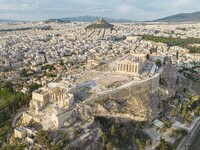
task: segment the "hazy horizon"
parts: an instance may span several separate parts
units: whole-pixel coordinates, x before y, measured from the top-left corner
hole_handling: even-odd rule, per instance
[[[199,11],[200,1],[196,0],[153,0],[149,2],[148,0],[112,0],[108,1],[104,0],[83,0],[85,1],[77,0],[33,0],[0,0],[0,19],[8,19],[26,21],[37,21],[44,20],[52,18],[56,18],[75,17],[88,15],[93,16],[107,17],[111,18],[120,19],[130,19],[138,21],[152,20],[172,15],[179,13],[186,13]]]

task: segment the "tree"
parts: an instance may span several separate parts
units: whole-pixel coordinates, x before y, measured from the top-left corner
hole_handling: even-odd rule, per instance
[[[178,104],[178,109],[181,113],[182,107],[182,105],[180,104]]]
[[[146,141],[146,146],[151,146],[152,144],[150,139]]]
[[[179,82],[179,77],[177,77],[176,84],[177,86]]]
[[[115,125],[113,124],[111,127],[111,134],[113,137],[116,133]]]
[[[176,108],[173,108],[171,112],[171,116],[174,117],[175,117],[177,113]]]
[[[183,89],[184,94],[185,93],[186,93],[187,90],[185,86]]]
[[[161,67],[162,63],[161,65],[161,60],[159,59],[157,59],[155,63],[157,65],[155,66]]]
[[[37,142],[41,145],[46,145],[48,147],[52,146],[51,145],[51,141],[52,139],[51,138],[46,131],[42,130],[40,130],[36,132],[36,138]]]
[[[30,88],[30,92],[32,92],[42,86],[40,85],[36,84],[38,83],[33,83],[29,85],[28,86],[29,90]]]
[[[105,147],[107,142],[108,142],[108,138],[106,134],[103,133],[102,135],[103,147]]]
[[[24,143],[21,143],[17,144],[17,145],[15,149],[16,150],[24,150],[26,146],[26,144]]]
[[[72,145],[70,144],[69,143],[65,149],[66,150],[76,150],[76,148]]]
[[[25,77],[27,75],[27,71],[24,69],[23,68],[20,72],[20,76],[23,77]]]
[[[122,133],[122,138],[128,137],[127,136],[127,132],[125,128]]]
[[[164,121],[165,126],[169,128],[171,127],[172,123],[170,121],[166,120],[167,121]]]
[[[149,60],[150,56],[150,54],[147,54],[146,57],[147,60]]]
[[[136,138],[136,143],[139,150],[144,150],[145,149],[143,144],[142,141],[141,142],[139,138]]]
[[[110,142],[109,141],[106,145],[106,150],[112,150],[112,143]]]
[[[160,140],[160,146],[159,144],[160,150],[169,150],[168,143],[163,139]]]
[[[64,61],[62,60],[60,60],[59,63],[61,66],[64,66]]]
[[[187,112],[187,104],[185,104],[182,111],[182,115],[183,117],[186,116]]]
[[[195,113],[196,115],[200,115],[200,106],[198,106],[197,108],[196,106]]]
[[[186,116],[186,122],[187,124],[191,123],[191,122],[193,118],[189,112]]]

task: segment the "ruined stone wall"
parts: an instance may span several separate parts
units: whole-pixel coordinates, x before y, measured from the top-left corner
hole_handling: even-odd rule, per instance
[[[159,80],[160,78],[158,74],[157,76],[151,79],[138,83],[133,83],[124,87],[119,87],[115,89],[113,89],[97,96],[86,101],[86,103],[92,101],[96,101],[108,99],[126,99],[130,98],[134,96],[140,95],[141,93],[145,93],[154,92],[159,85]]]
[[[86,101],[86,103],[91,103],[95,101],[108,100],[114,100],[127,99],[130,107],[133,109],[137,110],[136,113],[138,112],[138,115],[143,116],[143,119],[150,119],[150,120],[156,117],[162,110],[161,101],[174,96],[175,95],[175,91],[173,87],[175,86],[173,79],[174,77],[172,69],[172,65],[169,61],[165,66],[162,71],[155,76],[147,80],[145,80],[139,83],[135,83],[133,82],[129,84],[126,86],[119,87],[116,89],[111,90],[97,96],[91,99]],[[171,85],[163,86],[159,84],[160,78],[161,76],[165,79],[167,83],[171,83],[169,84]]]
[[[65,121],[72,116],[73,112],[74,111],[71,111],[64,113],[58,116],[54,113],[52,115],[52,120],[53,124],[57,127],[55,128],[59,128],[57,129],[61,128],[63,126]]]

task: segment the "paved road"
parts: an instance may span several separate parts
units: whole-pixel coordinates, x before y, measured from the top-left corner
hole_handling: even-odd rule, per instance
[[[23,108],[21,109],[16,113],[12,122],[12,127],[14,128],[15,127],[18,120],[21,116],[27,109],[28,108]]]
[[[191,89],[192,83],[192,81],[190,79],[191,84],[190,82],[189,89],[192,93],[197,95],[196,92]]]
[[[195,126],[191,126],[190,129],[191,130],[185,138],[184,136],[184,138],[179,145],[176,150],[187,150],[189,147],[192,141],[195,136],[195,135],[197,132],[196,131],[198,130],[200,123],[200,119],[199,117],[197,121],[196,119],[196,124],[193,125]]]

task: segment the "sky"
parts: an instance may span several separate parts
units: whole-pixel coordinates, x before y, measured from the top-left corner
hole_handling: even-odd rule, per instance
[[[179,13],[186,13],[191,12],[200,11],[200,0],[0,0],[0,19],[7,19],[27,21],[37,21],[49,19],[53,18],[57,18],[74,17],[88,15],[95,16],[108,17],[122,19],[130,19],[138,21],[154,20],[160,18]]]

